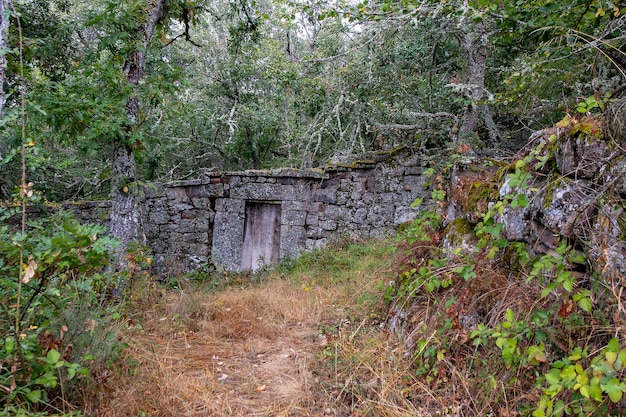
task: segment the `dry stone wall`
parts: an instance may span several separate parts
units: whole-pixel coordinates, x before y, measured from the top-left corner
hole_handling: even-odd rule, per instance
[[[209,172],[196,179],[158,185],[147,191],[142,218],[145,241],[154,253],[154,264],[158,274],[163,277],[201,270],[214,266],[225,270],[238,271],[242,269],[242,255],[245,242],[252,231],[246,225],[247,208],[252,204],[271,204],[279,207],[279,226],[277,232],[279,258],[296,255],[299,251],[316,248],[339,236],[381,236],[396,229],[398,225],[413,219],[418,212],[409,206],[417,198],[427,198],[426,182],[417,156],[409,153],[401,155],[382,154],[371,160],[357,162],[349,166],[337,166],[322,170],[304,170],[288,169],[221,173]]]

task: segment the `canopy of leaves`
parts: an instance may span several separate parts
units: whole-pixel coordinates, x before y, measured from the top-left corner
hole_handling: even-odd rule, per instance
[[[144,180],[170,180],[195,175],[202,169],[239,169],[281,166],[317,166],[349,158],[358,153],[416,143],[426,147],[446,148],[458,118],[469,105],[488,105],[498,129],[503,132],[501,143],[488,143],[498,148],[512,148],[525,140],[530,131],[553,123],[582,99],[594,94],[599,100],[626,81],[626,8],[616,3],[582,0],[568,2],[519,0],[512,3],[488,0],[436,2],[425,0],[336,3],[315,2],[293,3],[261,1],[236,2],[170,1],[165,5],[171,19],[161,23],[149,48],[145,77],[138,87],[130,86],[120,70],[129,51],[134,47],[137,25],[141,23],[143,1],[99,2],[24,0],[15,3],[24,35],[24,77],[18,76],[16,48],[18,42],[16,16],[12,18],[8,75],[4,88],[9,95],[21,84],[27,91],[27,126],[29,178],[51,199],[100,198],[109,194],[113,140],[123,131],[127,121],[126,102],[137,94],[142,107],[130,140]],[[468,93],[467,58],[462,46],[462,34],[471,34],[479,25],[489,32],[483,98],[477,104]],[[10,160],[16,146],[18,122],[9,116],[19,103],[9,98],[0,147],[4,174],[0,186],[5,199],[17,183],[17,163]],[[484,127],[477,127],[476,146],[480,150]]]

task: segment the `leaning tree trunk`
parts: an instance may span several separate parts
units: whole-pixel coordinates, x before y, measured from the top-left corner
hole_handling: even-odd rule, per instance
[[[126,107],[128,122],[123,134],[118,137],[114,144],[112,175],[112,207],[111,211],[110,234],[122,243],[117,252],[118,269],[123,269],[127,264],[124,254],[130,243],[135,242],[139,234],[139,198],[134,157],[135,142],[132,138],[137,125],[139,110],[138,87],[140,80],[144,77],[147,50],[158,23],[165,18],[164,0],[146,0],[146,11],[135,34],[135,48],[127,58],[124,67],[124,74],[131,85],[135,86],[135,93],[127,100]]]

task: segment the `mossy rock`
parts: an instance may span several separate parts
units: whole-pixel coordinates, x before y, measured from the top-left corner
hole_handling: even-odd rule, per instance
[[[462,253],[466,254],[474,252],[478,239],[475,233],[473,225],[466,218],[456,218],[445,228],[443,242],[444,250],[452,251],[460,249]]]
[[[466,208],[468,212],[472,213],[477,217],[482,217],[487,212],[489,203],[497,200],[499,196],[499,189],[498,184],[492,182],[486,183],[481,181],[477,181],[471,185],[468,194],[468,198],[466,204]]]
[[[467,219],[472,223],[477,223],[488,209],[489,203],[498,199],[499,191],[500,174],[501,169],[496,166],[491,165],[487,166],[483,165],[480,171],[475,164],[471,166],[464,166],[462,171],[457,171],[453,176],[451,183],[450,198],[457,203],[459,208]]]

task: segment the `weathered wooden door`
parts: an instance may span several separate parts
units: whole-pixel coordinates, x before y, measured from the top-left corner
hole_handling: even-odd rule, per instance
[[[241,270],[255,270],[269,263],[277,262],[279,258],[280,242],[280,233],[281,205],[277,204],[256,202],[246,202],[245,216],[244,237],[241,266]]]

